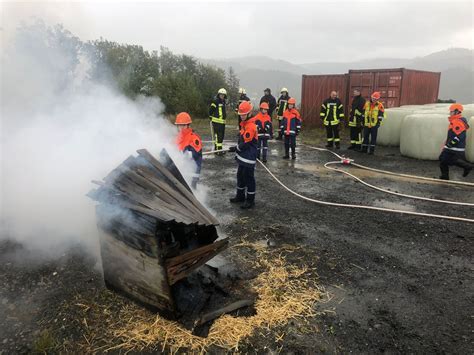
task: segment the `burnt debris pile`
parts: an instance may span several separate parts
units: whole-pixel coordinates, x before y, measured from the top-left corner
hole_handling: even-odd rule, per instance
[[[195,320],[200,318],[216,288],[221,288],[214,284],[210,285],[208,272],[202,269],[198,269],[228,246],[228,239],[219,240],[216,228],[218,221],[196,198],[169,155],[163,149],[159,161],[146,150],[138,150],[138,156],[131,156],[111,172],[101,182],[93,181],[99,187],[89,192],[88,196],[97,201],[96,212],[105,282],[108,287],[124,294],[158,311],[167,318],[178,319],[184,323],[190,322],[190,313]],[[213,281],[218,278],[214,274]],[[223,300],[227,303],[233,300]]]

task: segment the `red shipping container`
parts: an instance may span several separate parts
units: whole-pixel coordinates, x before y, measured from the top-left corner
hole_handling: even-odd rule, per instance
[[[338,96],[344,105],[346,106],[347,102],[348,74],[337,74],[333,75],[303,75],[302,80],[301,113],[303,120],[305,126],[321,126],[322,122],[320,118],[320,109],[322,102],[330,96],[331,91],[335,91],[338,92]]]
[[[363,97],[368,98],[372,92],[377,91],[381,92],[381,100],[387,108],[407,105],[435,103],[438,97],[440,78],[441,73],[399,68],[398,69],[354,70],[349,70],[349,92],[352,97],[352,91],[357,88],[361,89]]]
[[[304,122],[309,125],[322,125],[319,117],[320,107],[322,103],[330,94],[332,90],[338,91],[339,97],[344,104],[346,117],[349,113],[354,89],[361,89],[362,96],[367,99],[373,91],[381,92],[381,100],[386,108],[408,105],[435,103],[438,98],[440,79],[441,73],[401,68],[394,69],[377,69],[349,70],[349,74],[325,75],[303,75],[302,85],[301,111]]]

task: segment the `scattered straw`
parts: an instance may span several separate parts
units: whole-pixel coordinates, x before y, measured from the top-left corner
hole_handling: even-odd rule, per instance
[[[136,308],[131,307],[123,312],[122,318],[126,322],[117,322],[120,328],[111,329],[111,336],[122,341],[118,344],[112,347],[97,349],[103,351],[122,349],[128,351],[139,351],[149,348],[156,348],[159,343],[163,352],[166,348],[173,352],[185,349],[193,353],[204,352],[211,346],[215,346],[228,350],[237,350],[245,339],[255,334],[257,330],[268,329],[286,324],[290,319],[311,317],[315,315],[314,310],[314,303],[322,298],[322,291],[315,285],[309,283],[307,275],[309,271],[307,267],[298,267],[287,262],[285,257],[270,251],[262,245],[244,241],[233,248],[249,247],[256,253],[253,267],[262,270],[258,277],[253,280],[251,287],[259,295],[255,304],[256,314],[248,317],[237,317],[230,315],[223,315],[214,322],[206,339],[196,336],[178,324],[160,317],[141,312],[136,313]],[[274,335],[281,341],[282,335]]]

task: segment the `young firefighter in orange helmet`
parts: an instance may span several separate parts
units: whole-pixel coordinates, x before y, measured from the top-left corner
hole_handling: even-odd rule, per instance
[[[296,154],[295,150],[296,146],[296,136],[298,135],[301,128],[301,119],[299,111],[295,107],[297,101],[293,98],[288,99],[288,106],[283,115],[280,125],[280,132],[284,138],[285,154],[284,159],[289,159],[289,152],[291,147],[292,159],[296,159]]]
[[[466,119],[462,114],[463,108],[462,104],[452,104],[449,109],[450,113],[447,140],[439,158],[441,174],[440,179],[449,180],[449,166],[452,165],[458,166],[464,169],[463,174],[465,178],[474,167],[474,165],[466,161],[465,156],[466,137],[469,126]]]
[[[374,92],[371,96],[370,101],[366,102],[364,108],[364,123],[363,136],[364,136],[360,152],[362,152],[370,154],[374,154],[377,138],[378,129],[382,123],[382,121],[385,117],[385,110],[383,105],[380,101],[380,92]]]
[[[193,131],[190,127],[190,125],[192,122],[191,118],[189,114],[185,112],[180,112],[176,117],[175,125],[177,125],[179,132],[176,138],[176,143],[180,151],[184,153],[189,155],[194,161],[196,165],[194,172],[192,176],[192,188],[196,189],[198,181],[199,181],[202,163],[202,142],[200,136]]]
[[[256,124],[251,116],[252,106],[250,102],[244,101],[239,106],[238,114],[241,119],[240,131],[238,145],[230,148],[229,152],[236,152],[236,159],[238,163],[237,178],[237,189],[236,196],[230,199],[230,203],[238,203],[243,202],[242,209],[249,209],[254,207],[255,203],[256,183],[254,173],[257,157],[258,134]]]
[[[267,162],[268,140],[273,137],[272,121],[271,117],[268,113],[269,108],[269,104],[266,102],[262,102],[260,105],[260,110],[258,114],[254,117],[254,121],[257,126],[258,132],[258,146],[257,157],[259,160],[262,155],[262,160],[264,163]]]

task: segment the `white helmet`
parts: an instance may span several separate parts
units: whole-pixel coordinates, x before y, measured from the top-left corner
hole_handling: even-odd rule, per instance
[[[239,92],[238,90],[239,94],[246,94],[246,90],[243,88],[239,88]]]
[[[227,93],[226,89],[222,88],[218,90],[218,94],[222,94],[227,95]]]
[[[281,93],[285,92],[288,93],[288,89],[284,87],[280,90],[280,94]]]

